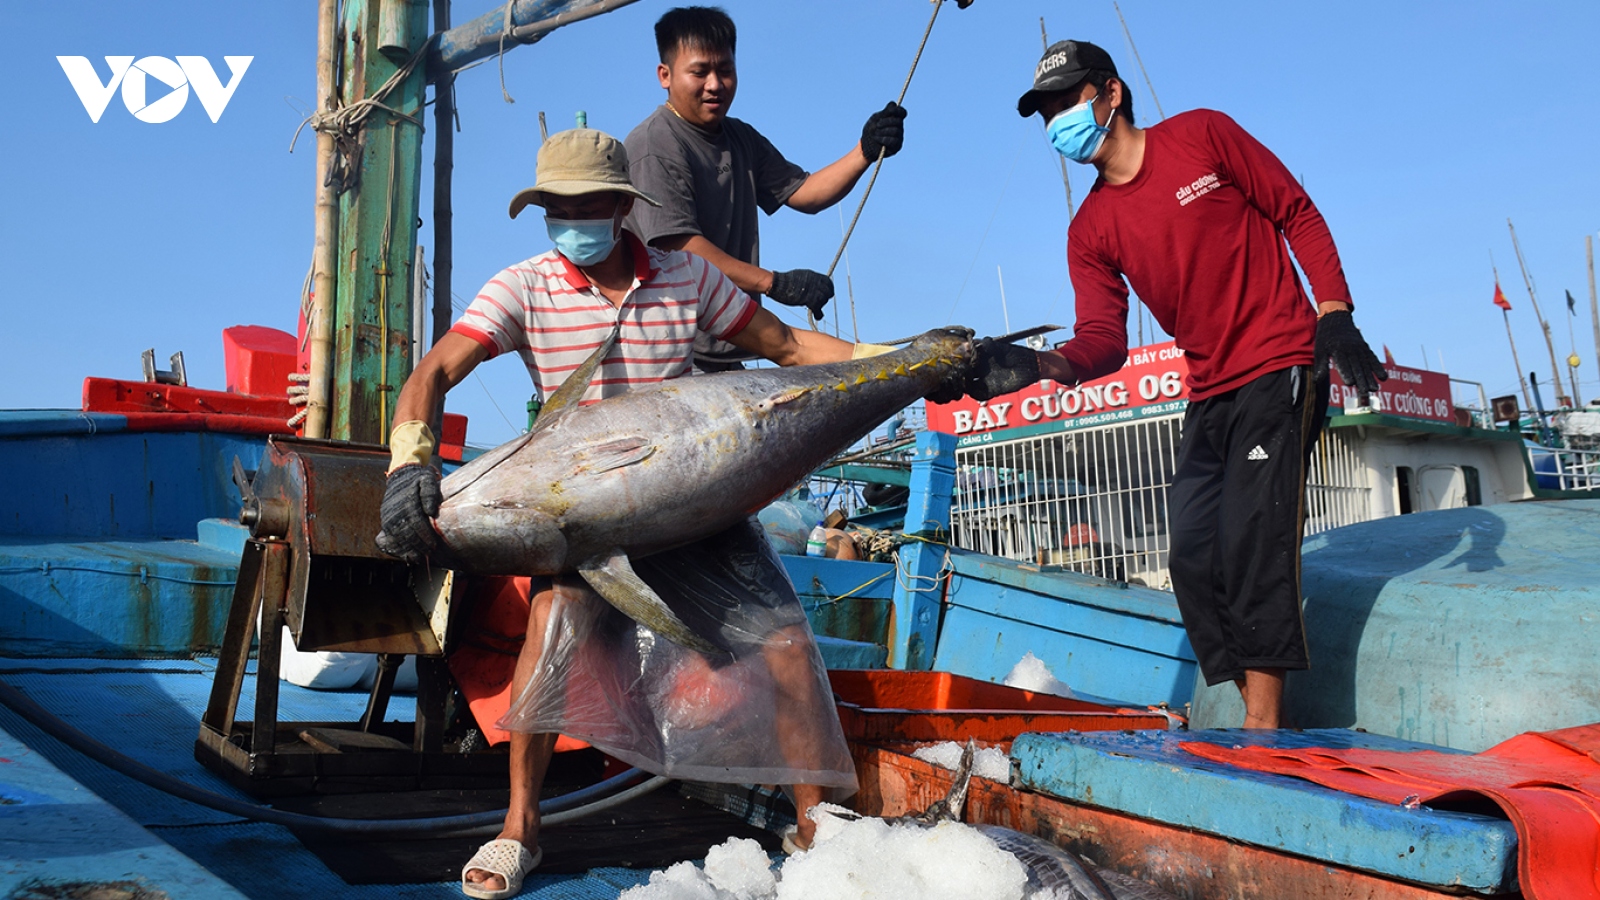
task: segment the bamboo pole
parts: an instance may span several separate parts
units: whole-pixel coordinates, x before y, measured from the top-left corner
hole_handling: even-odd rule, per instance
[[[431,344],[439,341],[451,326],[452,315],[453,221],[452,192],[454,119],[455,115],[453,86],[455,75],[449,72],[440,74],[435,84],[434,136],[435,148],[433,183],[433,240],[435,249],[433,271],[434,295],[432,310]],[[434,30],[442,34],[450,29],[450,0],[434,0]]]
[[[336,194],[329,177],[334,155],[334,137],[329,131],[317,130],[317,151],[313,278],[313,301],[308,327],[310,339],[308,399],[304,432],[307,438],[325,438],[329,436],[333,366],[333,328],[338,205]],[[336,107],[335,73],[337,0],[318,0],[317,105],[322,115],[331,115]]]
[[[1560,375],[1560,367],[1553,349],[1553,340],[1550,327],[1539,308],[1533,286],[1524,261],[1512,222],[1508,217],[1508,227],[1524,281],[1541,328],[1550,358],[1557,406],[1563,405],[1562,401],[1567,399]]]
[[[1600,368],[1600,303],[1597,299],[1593,241],[1592,236],[1586,235],[1585,239],[1591,316],[1595,340],[1597,368]]]
[[[1515,346],[1512,329],[1509,323],[1509,314],[1506,309],[1502,309],[1503,318],[1505,322],[1509,343],[1517,376],[1519,387],[1523,396],[1524,408],[1533,409],[1531,398],[1524,373]],[[1491,253],[1491,264],[1497,289],[1499,288],[1497,267],[1494,265]]]

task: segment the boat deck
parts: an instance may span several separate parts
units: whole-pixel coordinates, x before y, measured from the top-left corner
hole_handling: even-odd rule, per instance
[[[168,796],[89,760],[59,743],[4,707],[0,707],[0,847],[8,861],[0,870],[0,897],[89,883],[164,892],[172,900],[324,894],[350,898],[459,898],[458,869],[482,838],[350,840],[298,836],[286,827],[246,821]],[[193,743],[212,680],[210,660],[0,659],[0,677],[73,726],[148,765],[205,789],[250,800],[193,759]],[[581,821],[546,833],[547,870],[530,877],[522,897],[568,900],[612,897],[674,861],[703,858],[706,849],[733,836],[754,837],[773,849],[775,836],[669,789],[642,798],[589,824]],[[376,795],[322,795],[278,801],[277,808],[346,816],[427,816],[504,807],[505,791],[437,791]],[[360,717],[366,694],[312,691],[283,683],[279,700],[284,720],[352,721]],[[413,716],[411,698],[397,694],[390,705],[390,719]],[[239,715],[248,716],[254,686],[247,681]]]

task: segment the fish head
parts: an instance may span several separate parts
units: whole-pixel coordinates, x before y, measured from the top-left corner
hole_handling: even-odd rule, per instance
[[[972,329],[959,326],[949,326],[928,331],[914,339],[906,351],[932,363],[937,370],[943,373],[941,384],[943,389],[960,391],[977,360],[975,333]]]
[[[926,356],[947,359],[954,363],[969,366],[976,360],[975,333],[972,329],[960,326],[950,326],[931,330],[915,338],[910,345],[910,349]]]

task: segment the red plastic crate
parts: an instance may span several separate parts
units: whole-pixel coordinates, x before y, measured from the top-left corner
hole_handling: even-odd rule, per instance
[[[1167,715],[1145,709],[1122,708],[1028,691],[943,672],[884,670],[829,670],[829,676],[846,738],[865,741],[941,741],[975,739],[987,743],[1006,743],[1023,733],[1038,732],[1168,729],[1171,721]]]

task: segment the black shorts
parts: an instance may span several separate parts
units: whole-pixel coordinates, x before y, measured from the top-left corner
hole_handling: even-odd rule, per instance
[[[1169,567],[1176,600],[1198,664],[1209,685],[1243,678],[1245,669],[1307,669],[1309,662],[1300,603],[1300,548],[1304,515],[1306,468],[1327,411],[1327,386],[1312,384],[1308,367],[1300,366],[1269,373],[1229,392],[1189,404],[1170,493],[1172,528]]]

